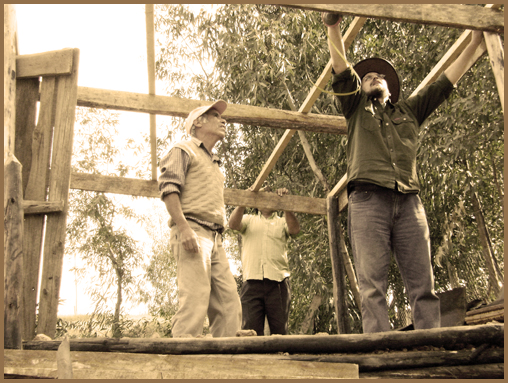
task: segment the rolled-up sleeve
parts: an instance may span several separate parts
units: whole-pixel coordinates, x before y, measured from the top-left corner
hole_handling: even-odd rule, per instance
[[[185,184],[185,178],[190,160],[189,155],[182,149],[175,147],[168,152],[161,160],[159,165],[161,173],[158,180],[158,184],[161,200],[163,200],[165,196],[172,193],[176,193],[180,194],[182,186]]]
[[[332,68],[332,87],[335,93],[342,94],[339,96],[335,96],[335,100],[342,112],[345,118],[350,118],[358,106],[362,96],[361,88],[361,84],[353,73],[350,66],[348,68],[339,74],[335,74]],[[341,95],[346,94],[348,95]]]

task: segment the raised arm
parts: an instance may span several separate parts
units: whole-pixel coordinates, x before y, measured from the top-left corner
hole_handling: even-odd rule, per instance
[[[483,38],[483,32],[476,30],[472,32],[471,41],[468,45],[455,61],[443,72],[453,85],[455,85],[463,75],[464,75],[468,68],[467,66],[470,59],[474,54],[476,50],[481,43]]]
[[[241,230],[241,224],[245,208],[244,206],[237,206],[232,213],[228,222],[228,227],[233,230]]]
[[[323,13],[322,15],[323,23],[327,26],[328,30],[328,44],[333,68],[336,75],[346,70],[348,66],[346,62],[343,58],[345,58],[345,50],[344,43],[340,28],[340,23],[342,19],[341,15],[332,13]],[[340,54],[336,51],[338,50]]]

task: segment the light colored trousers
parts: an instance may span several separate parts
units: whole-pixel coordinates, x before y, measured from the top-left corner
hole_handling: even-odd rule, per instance
[[[386,299],[389,269],[392,251],[397,264],[409,299],[412,312],[414,329],[423,329],[440,327],[440,304],[434,290],[434,280],[431,261],[429,228],[423,206],[418,194],[405,194],[388,189],[384,191],[354,191],[349,195],[348,208],[348,229],[360,288],[363,332],[368,333],[387,331],[391,330]]]
[[[180,233],[176,225],[171,227],[170,242],[173,254],[177,262],[177,277],[179,308],[172,320],[172,337],[189,336],[195,337],[202,334],[205,317],[208,315],[210,326],[210,331],[213,337],[234,337],[241,326],[241,305],[236,283],[230,268],[229,263],[222,245],[222,236],[192,221],[188,221],[191,227],[199,237],[200,253],[187,252],[180,243]]]

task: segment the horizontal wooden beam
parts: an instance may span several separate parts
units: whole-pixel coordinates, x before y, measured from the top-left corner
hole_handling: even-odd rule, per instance
[[[26,78],[44,76],[66,75],[70,75],[73,65],[73,49],[68,48],[62,50],[26,55],[20,55],[16,57],[16,78]]]
[[[225,204],[232,206],[241,206],[263,208],[269,208],[275,210],[284,210],[302,213],[321,215],[326,214],[326,201],[322,199],[293,195],[279,196],[275,193],[257,192],[235,189],[224,189],[224,196]],[[127,195],[155,198],[160,198],[157,181],[151,181],[129,178],[110,176],[96,175],[73,172],[71,176],[70,188],[84,190]]]
[[[22,204],[24,211],[24,215],[31,214],[39,214],[58,213],[63,211],[64,205],[64,201],[36,201],[24,200]]]
[[[321,353],[319,354],[373,352],[377,350],[401,350],[405,348],[415,348],[425,346],[442,347],[446,349],[458,349],[470,344],[477,347],[484,344],[504,347],[504,323],[473,326],[460,326],[410,331],[391,331],[378,333],[360,334],[347,334],[320,336],[297,335],[275,336],[266,337],[260,336],[249,337],[203,338],[88,338],[70,339],[70,351],[84,351],[171,354],[220,354],[295,353]],[[57,340],[37,341],[23,341],[23,350],[57,350],[61,342]]]
[[[84,87],[79,87],[77,106],[129,111],[186,118],[191,110],[201,106],[212,104],[210,102],[163,96],[100,89]],[[279,129],[289,129],[302,130],[319,133],[346,134],[346,122],[344,117],[309,113],[305,113],[243,105],[229,104],[223,116],[228,122],[254,125]]]
[[[395,21],[434,25],[463,29],[481,30],[491,32],[500,33],[504,33],[504,11],[490,8],[476,6],[453,4],[411,4],[409,7],[408,4],[345,4],[284,4],[284,6],[322,12],[338,12],[348,16],[357,16],[390,20]]]
[[[315,198],[293,195],[280,196],[275,193],[261,192],[253,192],[245,190],[233,189],[225,189],[224,196],[226,205],[237,206],[242,206],[254,208],[267,208],[279,211],[288,211],[311,214],[318,215],[322,215],[326,214],[326,200],[322,198]]]
[[[312,362],[293,360],[288,356],[270,355],[254,355],[247,357],[240,355],[172,355],[138,354],[115,352],[72,352],[72,379],[79,379],[189,379],[336,379],[340,378],[357,379],[359,375],[358,370],[358,365],[350,363],[338,363]],[[45,351],[5,350],[4,355],[4,374],[20,375],[43,378],[57,378],[60,365],[55,351]]]

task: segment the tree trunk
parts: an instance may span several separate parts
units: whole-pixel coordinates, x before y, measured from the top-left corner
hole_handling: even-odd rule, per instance
[[[120,311],[122,300],[122,289],[123,277],[121,268],[116,270],[117,278],[117,301],[115,307],[114,320],[112,328],[113,333],[113,337],[117,338],[121,338],[120,319]]]

